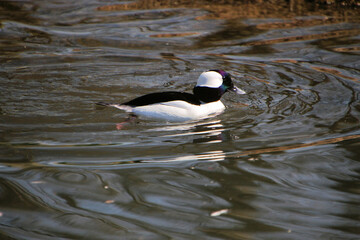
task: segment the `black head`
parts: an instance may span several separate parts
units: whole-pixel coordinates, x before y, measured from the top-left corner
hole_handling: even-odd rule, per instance
[[[194,94],[203,102],[211,102],[220,100],[221,96],[227,91],[231,91],[235,92],[239,94],[244,94],[245,92],[235,87],[232,81],[230,74],[222,70],[210,70],[201,74],[198,80],[198,82],[194,90]]]
[[[222,83],[221,88],[224,89],[224,92],[229,91],[231,91],[234,87],[234,85],[231,78],[231,75],[225,71],[221,70],[208,70],[211,71],[218,72],[222,77],[223,81],[223,85]]]

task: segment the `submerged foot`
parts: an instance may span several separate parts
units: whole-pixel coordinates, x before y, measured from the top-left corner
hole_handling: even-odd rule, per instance
[[[116,124],[116,129],[118,130],[122,130],[128,125],[132,123],[136,122],[137,118],[137,116],[133,114],[130,114],[127,119],[123,122],[119,123]]]

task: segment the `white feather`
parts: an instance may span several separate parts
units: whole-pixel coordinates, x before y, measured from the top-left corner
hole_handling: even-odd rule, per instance
[[[110,104],[107,106],[111,106],[117,108],[121,110],[123,110],[127,112],[132,112],[133,108],[129,106],[125,105],[117,104]]]
[[[221,113],[225,108],[221,101],[214,102],[198,105],[194,105],[183,101],[177,100],[178,101],[173,101],[143,106],[136,107],[132,109],[133,113],[141,117],[152,119],[163,120],[173,122],[180,122],[193,120],[205,118],[211,115],[215,115]]]
[[[209,71],[207,72],[203,72],[199,77],[196,86],[205,87],[217,88],[221,86],[223,84],[223,80],[221,74],[217,72],[213,71]]]

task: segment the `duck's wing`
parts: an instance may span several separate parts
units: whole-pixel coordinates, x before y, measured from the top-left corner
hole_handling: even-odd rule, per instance
[[[127,105],[125,106],[136,107],[167,102],[176,101],[184,101],[190,103],[190,104],[199,105],[201,104],[200,100],[194,95],[189,93],[181,92],[173,92],[169,91],[171,92],[161,92],[148,94],[134,99],[130,101],[124,103],[119,106]]]

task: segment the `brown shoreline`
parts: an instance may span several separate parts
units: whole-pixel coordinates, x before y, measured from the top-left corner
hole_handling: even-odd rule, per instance
[[[325,16],[329,16],[342,19],[339,21],[348,21],[351,17],[351,21],[360,22],[360,1],[354,0],[315,0],[311,1],[299,0],[271,0],[267,1],[261,0],[221,0],[217,1],[211,0],[201,0],[197,1],[181,0],[174,1],[172,0],[140,0],[135,2],[120,4],[107,5],[96,8],[101,11],[114,11],[129,10],[150,9],[173,8],[198,8],[206,10],[209,12],[207,15],[199,17],[198,19],[228,19],[226,20],[242,18],[292,18],[298,16],[311,16],[316,15]]]

